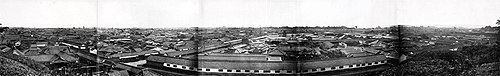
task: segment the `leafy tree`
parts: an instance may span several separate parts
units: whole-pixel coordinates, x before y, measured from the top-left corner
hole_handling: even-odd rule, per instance
[[[496,35],[495,36],[496,40],[497,38],[496,44],[497,42],[497,47],[500,46],[500,31],[498,31]],[[500,26],[498,26],[494,28],[496,30],[500,30]],[[500,20],[497,20],[496,24],[499,25],[500,25]]]
[[[496,24],[499,25],[500,25],[500,20],[497,20]]]

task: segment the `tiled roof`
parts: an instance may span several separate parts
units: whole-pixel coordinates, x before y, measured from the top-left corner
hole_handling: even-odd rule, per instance
[[[175,52],[177,50],[172,49],[168,49],[170,50],[163,50],[158,52],[161,54],[163,54],[171,52]]]
[[[286,54],[279,50],[271,50],[273,51],[268,54],[271,55],[284,55]]]
[[[51,47],[47,47],[47,50],[43,53],[48,54],[57,54],[63,51],[68,52],[69,52],[69,48],[66,46],[49,46]]]
[[[1,47],[0,45],[0,52],[7,52],[12,49],[6,46],[2,45]]]
[[[57,56],[53,55],[36,55],[32,56],[25,56],[32,59],[35,61],[40,62],[50,62],[57,59]]]
[[[12,39],[18,39],[22,36],[18,35],[4,35],[5,39],[9,39],[7,40]]]
[[[334,46],[335,45],[329,42],[323,42],[322,45],[323,43],[322,48],[327,49],[325,48],[330,48]]]
[[[149,50],[149,51],[134,52],[130,53],[124,53],[114,54],[108,57],[119,57],[128,56],[139,55],[143,55],[158,52],[156,51]]]
[[[352,57],[355,57],[368,56],[373,54],[365,53],[355,53],[351,54],[348,54]]]
[[[316,54],[321,54],[321,51],[324,51],[318,47],[314,48],[313,48]]]
[[[136,67],[130,66],[131,65],[120,64],[116,64],[112,67],[114,67],[122,69],[126,69],[131,72],[136,74],[141,72],[142,70]]]
[[[275,49],[285,51],[294,50],[292,48],[288,47],[281,46],[283,47],[278,47]]]
[[[128,70],[123,70],[121,71],[117,71],[110,73],[107,74],[110,76],[129,76],[128,72],[126,71]]]
[[[268,61],[282,61],[282,58],[280,57],[268,57]]]
[[[24,51],[24,55],[39,55],[41,51],[41,49],[35,48],[30,48]]]
[[[112,52],[116,52],[125,51],[127,50],[121,47],[115,46],[108,46],[108,47],[100,49],[97,51],[101,51]]]
[[[364,51],[375,54],[375,53],[379,53],[380,51],[381,50],[377,50],[374,48],[364,48]]]
[[[138,48],[134,48],[134,51],[138,52],[143,51],[142,49]]]
[[[386,57],[383,55],[374,55],[374,56],[356,57],[352,58],[336,59],[329,60],[317,61],[305,61],[298,66],[302,66],[301,69],[310,69],[326,67],[333,67],[341,65],[348,65],[364,63],[373,62],[381,61],[386,60]]]
[[[31,44],[30,47],[37,47],[37,45],[35,44]]]
[[[24,53],[19,50],[11,50],[13,51],[9,52],[10,53],[18,55],[24,55]]]
[[[69,61],[76,61],[79,59],[77,58],[76,58],[65,53],[58,53],[57,56],[59,56],[62,60]]]
[[[151,70],[147,69],[145,70],[143,70],[143,76],[162,76],[162,75]]]
[[[158,51],[162,51],[164,49],[157,47],[150,50]]]
[[[190,66],[196,66],[206,68],[216,68],[235,69],[259,69],[263,70],[278,69],[296,69],[297,67],[297,63],[295,62],[280,62],[260,61],[222,61],[218,60],[218,61],[211,60],[205,61],[207,60],[199,60],[199,61],[184,59],[175,58],[167,57],[155,56],[151,56],[147,58],[147,61],[150,62],[150,61],[155,62],[167,63],[183,65]]]
[[[44,47],[42,46],[47,46],[48,44],[48,42],[36,42],[36,45],[40,47],[40,46]]]
[[[198,52],[197,50],[187,50],[185,51],[180,51],[170,52],[166,54],[169,56],[175,56],[187,54]]]
[[[7,41],[10,41],[3,38],[0,38],[0,44],[5,44],[10,42]]]
[[[99,42],[95,45],[100,46],[109,46],[109,44],[103,42]]]
[[[362,48],[352,47],[348,47],[346,48],[342,48],[339,50],[345,54],[349,54],[358,53],[362,53],[364,52],[360,49]]]
[[[266,61],[267,59],[267,57],[265,56],[212,56],[208,55],[208,56],[201,55],[197,57],[199,58],[197,59],[202,60],[221,60],[236,61]]]

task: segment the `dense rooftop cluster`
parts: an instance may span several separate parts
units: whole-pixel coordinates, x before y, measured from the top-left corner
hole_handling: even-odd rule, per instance
[[[456,68],[461,70],[443,70],[452,73],[457,71],[464,72],[469,72],[468,75],[489,72],[496,69],[484,69],[489,66],[498,65],[498,61],[482,60],[480,58],[491,58],[497,55],[488,54],[489,50],[483,50],[472,47],[479,46],[484,48],[498,45],[494,39],[498,30],[491,30],[496,27],[490,27],[479,29],[449,28],[393,26],[388,28],[375,28],[363,29],[340,27],[330,27],[326,28],[314,27],[277,27],[247,28],[230,28],[226,27],[214,28],[186,28],[164,29],[124,28],[7,28],[1,33],[0,44],[1,59],[3,64],[22,64],[3,68],[12,70],[20,67],[23,72],[1,73],[5,75],[21,74],[26,75],[93,75],[116,76],[136,75],[143,76],[165,75],[165,71],[149,64],[156,62],[166,62],[161,57],[172,58],[180,63],[188,63],[180,61],[193,60],[202,62],[206,61],[221,61],[229,66],[229,62],[286,63],[297,61],[313,62],[318,61],[357,59],[376,56],[373,60],[383,60],[387,58],[394,67],[410,67],[414,69],[403,71],[409,74],[430,74],[440,70],[435,70],[441,67]],[[381,74],[388,75],[398,75],[393,67]],[[454,64],[467,65],[466,67],[460,67]],[[470,51],[471,49],[482,50],[478,52]],[[340,63],[350,65],[348,61]],[[471,69],[476,69],[481,71],[468,71]],[[224,66],[219,64],[213,64],[213,66]],[[364,64],[351,64],[362,66]],[[436,67],[425,67],[427,66],[438,66]],[[479,60],[479,63],[473,62]],[[421,71],[430,73],[421,73]]]

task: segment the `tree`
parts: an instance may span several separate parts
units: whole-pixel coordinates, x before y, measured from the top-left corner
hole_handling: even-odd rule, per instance
[[[498,31],[495,37],[497,39],[496,43],[498,43],[495,45],[500,46],[500,31]],[[496,24],[499,25],[500,25],[500,20],[497,20]],[[494,29],[496,30],[500,30],[500,26],[499,26]]]
[[[4,31],[10,27],[0,27],[0,32],[0,33]],[[0,22],[0,26],[2,25]]]
[[[500,25],[500,20],[497,20],[496,24],[499,25]],[[0,23],[0,25],[1,25],[1,24]]]

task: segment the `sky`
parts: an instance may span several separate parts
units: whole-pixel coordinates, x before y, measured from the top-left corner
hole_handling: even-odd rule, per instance
[[[500,19],[500,0],[0,0],[0,22],[3,26],[14,27],[39,27],[46,28],[90,27],[139,28],[143,27],[152,28],[185,27],[247,27],[290,26],[326,26],[371,27],[397,25],[433,26],[444,27],[469,27],[476,28],[490,25],[495,26],[496,20]]]

